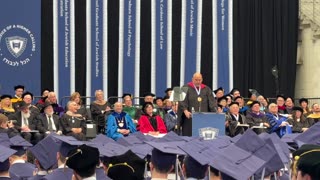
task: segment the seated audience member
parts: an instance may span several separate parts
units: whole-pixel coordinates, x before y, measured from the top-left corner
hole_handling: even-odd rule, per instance
[[[106,122],[105,123],[106,116],[110,114],[111,106],[112,105],[108,102],[104,100],[104,94],[102,90],[96,90],[95,92],[95,96],[96,100],[95,101],[91,103],[90,107],[92,118],[94,122],[97,126],[97,133],[102,133],[104,135]]]
[[[0,150],[1,148],[0,157],[0,179],[3,180],[8,180],[12,179],[10,177],[9,170],[10,166],[9,157],[15,153],[16,151],[0,144]]]
[[[123,108],[122,103],[118,102],[117,101],[114,105],[114,112],[111,113],[108,117],[106,121],[107,121],[106,131],[106,135],[111,138],[115,140],[117,140],[122,137],[127,136],[131,133],[132,133],[136,132],[135,125],[134,127],[133,121],[129,115],[127,113],[123,112]]]
[[[223,106],[219,104],[217,106],[217,113],[223,113]]]
[[[8,117],[2,114],[0,114],[0,133],[7,133],[9,138],[13,137],[14,136],[19,135],[19,131],[14,128],[14,126],[13,122],[8,120]]]
[[[288,114],[287,109],[286,111],[285,100],[286,98],[282,95],[277,95],[276,99],[276,103],[278,107],[278,112],[281,114]]]
[[[257,97],[257,101],[260,102],[260,111],[267,112],[268,112],[268,102],[266,98],[264,96],[260,95]]]
[[[16,85],[18,86],[14,86],[15,94],[12,98],[11,101],[13,106],[15,106],[15,103],[18,103],[22,101],[22,94],[24,93],[25,87],[22,85]]]
[[[169,148],[166,151],[170,153],[162,152],[160,148],[159,150],[155,148],[152,151],[152,153],[149,165],[151,174],[151,179],[157,179],[161,180],[168,179],[168,175],[173,171],[176,159],[176,155],[170,151],[174,151]]]
[[[60,121],[63,135],[72,136],[79,140],[83,140],[82,141],[86,140],[86,122],[84,118],[73,116],[76,115],[78,106],[76,102],[72,101],[69,101],[67,105],[68,110],[60,119]]]
[[[226,96],[224,96],[222,97],[217,100],[218,105],[221,105],[222,107],[222,111],[226,113],[226,111],[227,113],[229,109],[227,104],[227,100]]]
[[[163,108],[166,113],[172,108],[173,104],[173,102],[169,99],[163,99],[164,108]]]
[[[173,103],[172,108],[173,109],[168,110],[168,111],[164,118],[164,121],[168,132],[170,131],[174,131],[178,129],[178,117],[177,113],[178,109],[178,103]]]
[[[312,112],[308,106],[308,99],[304,98],[303,98],[299,99],[299,101],[300,106],[303,110],[303,115],[306,117],[312,113]]]
[[[288,114],[291,114],[292,113],[292,109],[294,106],[294,102],[293,98],[289,97],[287,97],[285,103],[286,110]]]
[[[307,119],[303,114],[303,109],[300,107],[294,107],[292,113],[292,117],[288,119],[288,122],[291,126],[292,124],[292,132],[295,133],[300,133],[304,132],[309,129],[308,128],[312,126],[313,122],[313,119]]]
[[[152,104],[153,106],[153,112],[154,110],[153,114],[156,115],[160,115],[161,118],[163,118],[163,116],[161,116],[161,114],[164,115],[164,111],[158,108],[158,107],[155,103],[154,105],[154,100],[155,94],[154,94],[150,92],[146,92],[148,93],[144,93],[144,103],[148,102]],[[140,118],[140,116],[144,113],[143,110],[144,109],[141,109],[137,111],[137,116],[139,120]]]
[[[76,102],[78,106],[77,113],[80,118],[80,116],[86,119],[87,120],[89,116],[88,115],[86,108],[86,107],[87,106],[83,105],[81,97],[79,92],[75,92],[73,93],[72,93],[70,97],[70,101],[72,101]]]
[[[170,99],[171,96],[173,92],[173,88],[168,88],[165,90],[165,94],[164,99]]]
[[[200,180],[205,179],[206,176],[208,171],[208,165],[204,165],[200,164],[198,159],[195,159],[189,155],[187,155],[184,160],[183,163],[182,167],[182,171],[186,180],[194,180],[192,179]],[[201,159],[203,158],[198,158]]]
[[[227,101],[227,107],[230,105],[233,99],[231,95],[225,95],[225,96],[227,100],[226,103]],[[237,95],[237,97],[238,97],[238,96]]]
[[[318,103],[314,103],[312,106],[312,114],[311,114],[308,116],[306,117],[310,120],[312,120],[310,122],[314,121],[312,122],[316,123],[319,122],[320,116],[320,107]]]
[[[132,119],[135,125],[138,123],[137,113],[138,109],[134,106],[133,107],[132,96],[131,94],[123,94],[122,98],[123,100],[123,111],[127,113]]]
[[[48,95],[48,99],[47,97],[46,102],[49,102],[52,106],[54,110],[54,114],[59,115],[60,118],[64,113],[64,108],[59,105],[57,100],[55,92],[49,92]]]
[[[11,98],[13,98],[9,95],[3,95],[0,97],[1,101],[1,109],[3,114],[7,116],[9,116],[11,114],[15,113],[15,111],[13,107],[12,106]]]
[[[43,89],[41,93],[41,97],[37,102],[35,106],[41,111],[41,110],[45,103],[48,96],[48,94],[50,91],[50,90],[46,88],[44,89]]]
[[[69,168],[73,169],[73,179],[79,180],[84,179],[97,179],[96,174],[96,166],[99,165],[99,151],[97,148],[86,146],[88,145],[81,145],[81,146],[75,149],[71,150],[68,154],[68,158],[66,162],[66,164]]]
[[[148,102],[144,104],[142,108],[143,113],[140,118],[138,123],[137,130],[141,132],[142,133],[148,133],[152,135],[157,135],[160,133],[167,133],[167,130],[164,123],[162,119],[159,115],[154,115],[153,112],[153,104],[149,102]]]
[[[61,135],[62,133],[62,129],[60,125],[59,119],[60,119],[58,115],[54,114],[53,108],[51,104],[50,103],[46,103],[43,108],[41,112],[41,114],[36,117],[37,121],[37,130],[45,137],[50,134],[53,133],[55,133]]]
[[[164,117],[166,113],[166,111],[164,109],[164,104],[162,98],[163,97],[156,97],[156,99],[154,101],[155,104],[154,107],[157,107],[157,110],[161,118],[164,119]]]
[[[239,106],[239,113],[245,116],[246,116],[247,110],[249,109],[248,106],[243,105],[246,104],[244,102],[244,98],[241,96],[239,96],[235,98],[234,101],[237,102],[238,102]]]
[[[235,88],[234,88],[229,92],[231,93],[229,93],[232,98],[233,99],[239,96],[241,96],[240,91],[239,89]]]
[[[32,105],[33,98],[33,94],[29,92],[25,92],[24,94],[23,92],[22,98],[24,102],[28,105],[30,112],[36,116],[40,113],[40,111],[36,106]]]
[[[41,134],[37,132],[35,132],[31,133],[32,130],[36,130],[36,126],[37,122],[36,123],[35,115],[30,112],[27,104],[23,101],[22,101],[19,107],[19,110],[15,113],[10,115],[9,118],[11,120],[16,120],[16,123],[14,123],[14,128],[18,130],[23,138],[27,141],[29,142],[33,142],[31,141],[32,139],[34,144],[35,143],[39,142],[42,138]]]
[[[219,87],[219,88],[213,91],[215,95],[215,99],[218,100],[220,98],[224,96],[224,89],[221,87]]]
[[[278,136],[281,137],[285,134],[286,134],[286,132],[291,130],[291,127],[287,126],[290,124],[287,121],[287,117],[283,116],[282,115],[278,113],[278,107],[275,103],[271,103],[269,106],[269,110],[266,114],[267,119],[270,125],[269,132],[269,133],[273,133],[273,132],[277,133]]]
[[[239,103],[237,102],[232,102],[229,107],[229,111],[227,115],[226,116],[226,128],[228,129],[229,135],[229,136],[233,137],[239,134],[243,134],[248,127],[240,126],[238,125],[243,125],[247,124],[245,116],[239,113]]]
[[[257,101],[253,101],[250,106],[251,112],[247,113],[246,119],[248,124],[249,124],[250,128],[254,127],[253,130],[258,134],[262,133],[263,132],[267,132],[267,129],[265,128],[270,128],[270,124],[268,122],[265,114],[260,111],[260,103]]]
[[[164,104],[163,106],[163,102],[162,97],[156,97],[154,101],[154,105],[155,103],[158,107],[159,108],[163,108]]]

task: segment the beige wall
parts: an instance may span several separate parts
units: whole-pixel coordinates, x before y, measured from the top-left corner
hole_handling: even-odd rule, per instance
[[[309,27],[304,27],[300,32],[300,38],[301,42],[299,43],[298,50],[298,54],[296,78],[295,97],[297,98],[302,97],[306,97],[310,98],[315,97],[320,97],[320,38],[314,38],[313,34],[313,30]]]

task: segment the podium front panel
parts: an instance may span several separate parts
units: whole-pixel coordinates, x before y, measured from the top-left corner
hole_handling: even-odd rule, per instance
[[[192,118],[192,137],[199,137],[200,133],[200,131],[199,130],[203,128],[214,128],[219,129],[219,134],[217,135],[221,136],[225,135],[225,114],[218,113],[220,114],[214,113],[193,113]]]

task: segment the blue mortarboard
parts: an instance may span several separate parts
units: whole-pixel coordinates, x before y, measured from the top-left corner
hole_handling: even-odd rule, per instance
[[[68,155],[66,158],[66,165],[70,168],[74,170],[75,172],[88,171],[88,170],[96,167],[99,163],[99,151],[97,148],[88,146],[84,144],[82,145],[69,151]]]
[[[211,162],[210,160],[210,166],[214,167],[215,168],[225,175],[233,178],[239,180],[246,180],[250,177],[262,167],[264,166],[265,162],[265,161],[255,156],[252,152],[248,152],[238,147],[234,144],[231,144],[231,145],[223,149],[223,153],[218,153],[214,152],[212,153],[213,157]]]
[[[25,154],[27,146],[28,147],[32,147],[33,145],[20,136],[18,135],[16,136],[15,136],[11,138],[10,137],[10,141],[11,145],[10,145],[12,149],[16,150],[18,151],[14,154],[20,156],[24,154]]]
[[[47,136],[46,138],[39,142],[33,147],[29,148],[29,149],[35,157],[40,163],[42,167],[46,170],[50,169],[51,167],[57,163],[57,158],[56,160],[57,153],[59,150],[59,146],[54,140],[52,136]]]
[[[298,145],[300,147],[304,144],[311,144],[320,145],[320,137],[319,139],[320,131],[320,121],[312,126],[306,131],[295,138],[295,141]]]
[[[105,135],[101,134],[97,135],[93,140],[92,138],[91,142],[105,144],[112,142],[116,142],[114,140],[110,138]]]
[[[267,175],[276,171],[284,167],[284,166],[271,140],[270,139],[264,140],[259,137],[255,132],[250,129],[249,128],[235,144],[237,146],[245,150],[245,151],[253,153],[253,154],[266,162],[265,169],[265,174]],[[261,175],[262,169],[260,169],[258,173],[257,172],[258,176]]]
[[[28,163],[16,163],[12,165],[11,166],[9,170],[9,174],[12,180],[23,180],[33,176],[33,174],[36,168],[35,169],[35,165]]]
[[[139,131],[136,132],[129,135],[132,136],[134,136],[139,139],[139,140],[144,142],[147,141],[154,141],[152,140],[157,139],[149,135],[145,135]]]
[[[144,144],[144,142],[135,136],[130,136],[129,134],[129,136],[121,138],[120,137],[117,141],[117,143],[122,145],[125,146],[130,146],[138,144]]]
[[[9,170],[10,164],[8,158],[16,152],[16,151],[5,146],[0,145],[0,172],[7,171]]]
[[[151,155],[151,154],[153,147],[151,145],[147,144],[140,144],[138,145],[137,145],[129,147],[131,151],[141,158],[143,159],[147,157],[147,155]]]
[[[171,131],[169,132],[164,136],[161,138],[156,139],[153,141],[158,142],[165,142],[180,141],[186,141],[182,138],[180,137],[182,136],[177,135],[175,132]]]
[[[61,145],[59,151],[60,152],[62,156],[66,157],[67,156],[69,151],[76,148],[84,143],[80,141],[71,136],[63,136],[53,135],[55,136],[51,136],[61,141]]]
[[[0,133],[0,145],[7,147],[10,147],[11,143],[7,133]]]
[[[72,179],[73,174],[73,170],[69,168],[58,168],[57,170],[56,168],[53,172],[49,174],[42,178],[45,180],[68,180]]]
[[[111,157],[118,156],[124,154],[128,151],[129,151],[129,148],[115,142],[111,143],[105,144],[98,144],[98,146],[96,146],[98,149],[100,153],[100,156],[104,158],[102,159],[107,159]]]

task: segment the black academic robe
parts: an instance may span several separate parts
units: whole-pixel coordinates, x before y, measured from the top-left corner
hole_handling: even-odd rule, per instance
[[[247,123],[248,125],[249,123],[250,128],[254,126],[260,126],[261,123],[269,123],[265,114],[263,113],[259,113],[261,114],[257,115],[253,113],[248,113],[246,117]],[[264,132],[268,132],[268,129],[266,128],[254,128],[253,131],[254,131],[258,134],[260,134]]]
[[[7,133],[9,137],[9,138],[13,137],[17,135],[19,135],[19,131],[14,128],[15,127],[11,128],[5,129],[1,127],[0,128],[0,133]]]
[[[235,119],[234,115],[229,114],[227,115],[226,116],[226,121],[230,122],[229,123],[229,125],[228,129],[230,134],[228,135],[232,137],[233,137],[239,134],[243,134],[247,128],[242,126],[238,126],[238,121],[241,124],[247,124],[247,121],[245,116],[241,114],[238,114],[239,118],[237,122],[236,117]]]
[[[49,131],[48,125],[48,121],[47,116],[43,113],[44,114],[40,114],[36,117],[37,121],[36,129],[39,130],[40,133],[44,133],[48,131]],[[54,114],[53,113],[52,118],[53,119],[56,129],[56,131],[62,131],[62,129],[60,125],[59,120],[60,119],[58,115]]]
[[[200,108],[200,112],[216,112],[216,104],[215,99],[212,93],[212,90],[207,86],[202,84],[202,87],[200,91],[200,94],[198,96],[196,89],[193,87],[189,85],[190,83],[189,84],[184,86],[188,88],[184,101],[179,102],[179,109],[178,114],[180,117],[179,125],[182,126],[182,134],[185,136],[191,136],[192,134],[192,119],[187,119],[184,114],[184,110],[189,110],[187,111],[192,112],[192,108],[193,108],[195,112],[199,112],[199,106]],[[198,101],[199,96],[201,98],[201,102]]]
[[[68,136],[72,136],[79,140],[86,140],[86,121],[82,118],[72,117],[66,114],[65,114],[61,117],[60,121],[63,134]],[[82,132],[77,134],[72,132],[71,129],[74,128],[81,128],[82,130]]]
[[[105,131],[106,121],[106,116],[110,114],[112,112],[105,112],[105,110],[108,106],[111,108],[111,104],[108,102],[102,105],[97,104],[97,103],[94,102],[90,104],[90,109],[92,117],[92,119],[97,126],[98,126],[97,131],[97,133],[102,133],[103,135]],[[104,112],[102,112],[103,110]]]
[[[17,111],[19,112],[16,112],[8,117],[11,120],[16,120],[17,122],[18,123],[14,123],[14,128],[20,131],[21,131],[22,122],[22,118],[21,111]],[[37,125],[35,117],[33,114],[30,114],[30,117],[28,119],[28,126],[31,130],[35,130],[36,128],[36,123]]]

